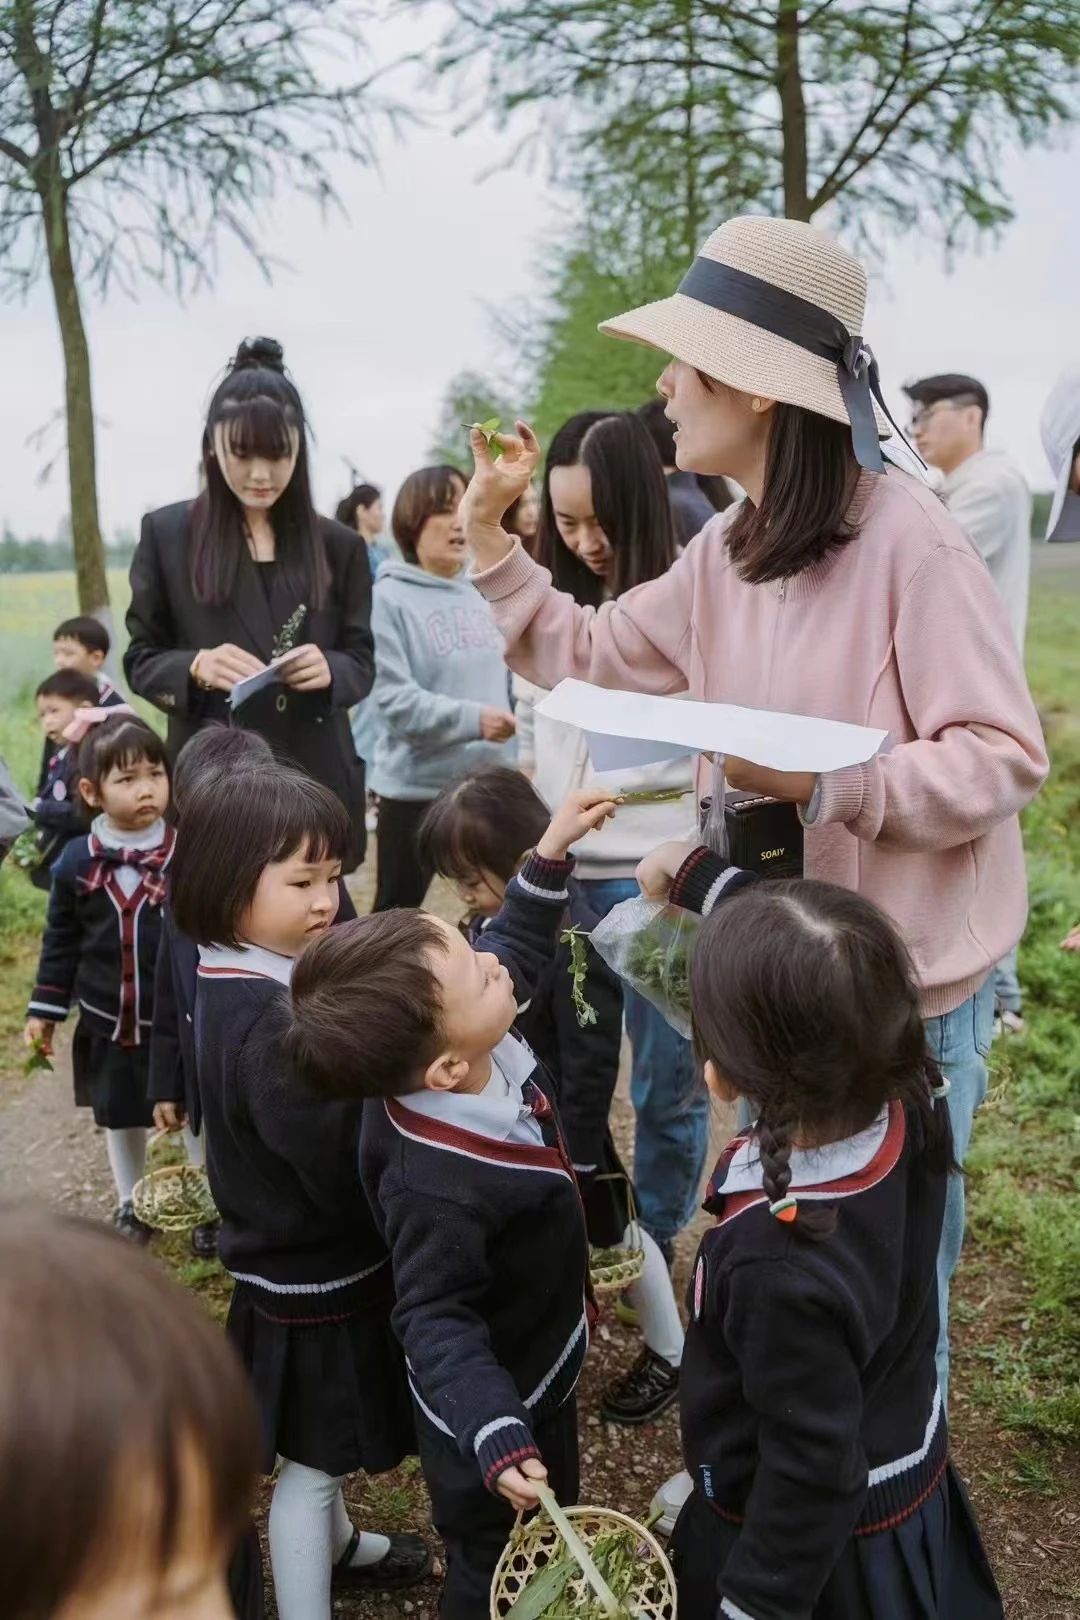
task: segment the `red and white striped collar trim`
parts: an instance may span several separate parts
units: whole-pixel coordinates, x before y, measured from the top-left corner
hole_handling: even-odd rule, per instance
[[[198,977],[205,979],[249,979],[272,980],[286,987],[290,984],[295,960],[257,946],[239,947],[199,946]]]
[[[832,1201],[867,1191],[890,1174],[899,1161],[906,1141],[906,1119],[902,1103],[893,1099],[870,1127],[854,1136],[816,1150],[792,1150],[790,1192],[802,1199]],[[710,1184],[705,1207],[717,1215],[720,1226],[756,1205],[767,1202],[761,1180],[760,1161],[753,1136],[748,1133],[734,1139],[722,1156]]]
[[[386,1098],[384,1104],[388,1118],[399,1134],[438,1149],[513,1169],[527,1169],[553,1172],[574,1180],[557,1148],[497,1140],[409,1109],[395,1098]]]

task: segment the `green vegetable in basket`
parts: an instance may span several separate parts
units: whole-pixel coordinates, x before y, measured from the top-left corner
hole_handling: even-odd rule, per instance
[[[551,1607],[561,1599],[577,1567],[567,1552],[543,1566],[526,1584],[508,1612],[507,1620],[541,1620],[549,1614]]]
[[[597,1022],[597,1012],[588,1001],[585,994],[585,984],[588,970],[587,937],[579,926],[575,925],[561,934],[561,943],[568,945],[570,950],[570,972],[572,980],[572,999],[579,1026],[583,1028]]]
[[[688,1017],[690,1013],[689,970],[689,946],[684,940],[675,938],[670,924],[661,917],[656,919],[635,938],[628,953],[625,974],[629,979],[640,986],[657,994],[669,1005]]]

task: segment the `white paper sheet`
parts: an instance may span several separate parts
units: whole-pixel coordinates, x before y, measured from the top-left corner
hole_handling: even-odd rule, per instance
[[[228,701],[231,707],[235,708],[266,687],[276,684],[282,684],[279,673],[281,666],[295,658],[303,649],[297,648],[282,655],[261,671],[237,682],[230,693]]]
[[[586,730],[593,767],[606,772],[693,752],[720,752],[777,770],[821,773],[864,762],[876,755],[887,735],[885,731],[814,717],[603,688],[572,678],[563,681],[537,705],[537,712]]]

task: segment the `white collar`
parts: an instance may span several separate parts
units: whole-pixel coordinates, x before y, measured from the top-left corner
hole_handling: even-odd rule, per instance
[[[396,1101],[412,1111],[497,1141],[506,1141],[521,1118],[531,1116],[531,1108],[523,1100],[522,1087],[536,1067],[536,1059],[525,1042],[507,1033],[492,1051],[492,1073],[487,1085],[478,1094],[426,1089],[398,1096]]]
[[[880,1149],[885,1138],[889,1121],[889,1107],[887,1103],[871,1125],[849,1138],[820,1147],[807,1149],[793,1148],[789,1159],[792,1193],[799,1188],[809,1188],[856,1175],[868,1165]],[[757,1140],[750,1134],[735,1150],[728,1164],[722,1181],[718,1181],[715,1191],[724,1195],[762,1191],[762,1172]]]
[[[238,976],[247,976],[269,978],[286,987],[290,984],[295,960],[258,946],[226,947],[199,945],[200,967],[216,974],[234,973]]]
[[[167,832],[165,821],[160,817],[149,827],[140,831],[127,831],[117,828],[108,816],[103,813],[95,817],[91,826],[91,832],[104,847],[115,849],[149,850],[158,848],[165,840]]]

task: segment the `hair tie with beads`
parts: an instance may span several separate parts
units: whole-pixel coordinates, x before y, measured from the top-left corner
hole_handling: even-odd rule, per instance
[[[930,1093],[933,1100],[940,1100],[946,1097],[949,1093],[951,1089],[951,1083],[949,1079],[943,1076],[938,1084],[931,1087]]]
[[[789,1223],[793,1222],[797,1216],[797,1198],[791,1195],[769,1204],[769,1213],[782,1222]]]

